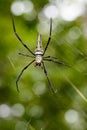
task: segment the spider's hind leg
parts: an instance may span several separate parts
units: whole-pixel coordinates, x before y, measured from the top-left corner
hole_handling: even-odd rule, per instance
[[[25,70],[36,60],[32,60],[34,61],[31,61],[28,65],[24,67],[18,76],[16,80],[16,87],[18,92],[19,92],[18,83],[20,78]]]
[[[43,62],[43,67],[45,75],[49,84],[50,88],[51,89],[53,93],[57,93],[56,92],[48,76],[47,71],[44,65],[44,64]]]

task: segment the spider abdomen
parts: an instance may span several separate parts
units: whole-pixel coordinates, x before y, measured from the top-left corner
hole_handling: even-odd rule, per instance
[[[36,63],[41,63],[42,61],[42,56],[40,55],[36,55]]]
[[[35,68],[37,66],[41,66],[42,69],[43,67],[43,60],[42,55],[36,55],[35,61],[34,64]]]

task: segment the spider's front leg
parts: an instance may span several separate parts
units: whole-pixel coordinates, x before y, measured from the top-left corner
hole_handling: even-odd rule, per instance
[[[51,39],[52,31],[52,18],[50,18],[50,32],[48,40],[45,48],[44,51],[43,55],[44,55],[47,49]]]
[[[15,35],[22,45],[33,55],[36,55],[30,50],[31,49],[27,47],[27,46],[22,40],[19,36],[17,32],[16,33],[16,29],[13,16],[12,15],[12,20],[13,30]]]

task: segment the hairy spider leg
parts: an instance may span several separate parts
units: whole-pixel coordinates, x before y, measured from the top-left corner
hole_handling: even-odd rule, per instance
[[[55,59],[44,59],[44,60],[53,62],[59,64],[60,64],[64,66],[68,66],[68,65],[62,62],[54,60]]]
[[[35,58],[35,56],[30,56],[30,55],[19,52],[18,54],[22,56],[33,58]]]
[[[59,59],[57,57],[51,56],[45,56],[44,59],[48,58]]]
[[[12,15],[12,21],[14,33],[17,38],[26,49],[33,55],[35,55],[27,46],[27,45],[23,43],[23,42],[17,33],[16,30],[14,20]]]
[[[48,58],[50,59],[44,58],[43,59],[43,60],[48,61],[50,61],[64,66],[71,67],[73,66],[71,66],[66,64],[57,60],[56,61],[54,57],[54,59]]]
[[[32,60],[34,61],[31,61],[28,65],[24,67],[18,76],[16,80],[16,87],[18,92],[19,92],[18,83],[20,78],[25,70],[36,60]]]
[[[52,18],[50,18],[50,32],[48,40],[45,48],[44,51],[43,55],[44,55],[47,49],[51,39],[52,29]]]
[[[49,84],[50,88],[51,89],[53,93],[57,93],[56,92],[51,82],[50,81],[49,77],[48,76],[47,71],[44,65],[44,64],[43,62],[43,67],[45,75]]]

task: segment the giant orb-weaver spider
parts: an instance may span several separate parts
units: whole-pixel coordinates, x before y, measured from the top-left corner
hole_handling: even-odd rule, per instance
[[[49,84],[51,89],[53,92],[54,94],[55,92],[54,88],[49,78],[48,77],[47,71],[44,64],[44,60],[47,61],[49,61],[59,64],[66,66],[68,66],[64,63],[59,61],[58,60],[56,57],[48,56],[44,56],[46,51],[47,51],[47,49],[51,39],[52,29],[52,18],[50,18],[50,30],[49,37],[47,43],[45,47],[45,49],[43,49],[42,43],[42,39],[41,34],[38,34],[37,39],[36,46],[34,54],[30,49],[21,39],[17,33],[16,30],[14,20],[12,15],[12,21],[14,33],[15,34],[17,38],[20,42],[32,55],[32,56],[26,54],[20,53],[18,54],[20,55],[28,57],[31,57],[35,59],[33,60],[24,67],[18,76],[16,80],[16,85],[17,91],[19,91],[18,84],[18,82],[24,71],[33,63],[34,63],[35,68],[37,66],[41,66],[42,70],[43,69]]]

